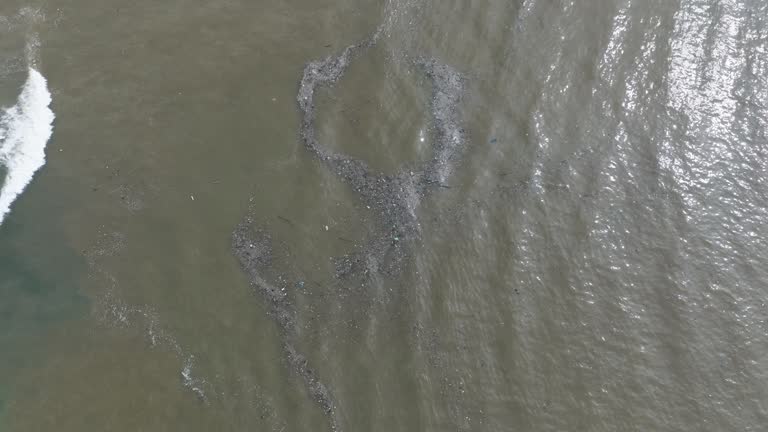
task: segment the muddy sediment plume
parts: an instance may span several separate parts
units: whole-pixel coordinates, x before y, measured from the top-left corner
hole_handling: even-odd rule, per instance
[[[415,212],[425,197],[444,186],[462,156],[465,143],[465,131],[461,126],[458,108],[464,91],[464,78],[456,70],[434,59],[419,58],[406,60],[411,66],[420,70],[432,85],[432,96],[430,104],[433,140],[432,145],[433,155],[429,160],[417,163],[406,163],[404,168],[394,175],[374,173],[364,161],[331,150],[319,142],[315,124],[316,115],[315,94],[319,87],[332,88],[343,76],[350,63],[378,42],[381,30],[365,41],[345,48],[339,55],[308,63],[301,78],[297,99],[301,113],[300,134],[304,147],[321,163],[354,190],[372,218],[368,238],[354,242],[357,246],[347,254],[335,259],[335,276],[339,279],[358,277],[364,281],[378,276],[393,277],[401,274],[414,243],[419,237],[421,229]],[[273,247],[271,235],[263,229],[255,227],[250,214],[233,232],[232,249],[255,290],[262,295],[283,336],[283,346],[288,366],[301,378],[310,396],[328,416],[332,431],[340,431],[340,423],[331,393],[311,369],[306,358],[296,348],[296,312],[291,299],[293,286],[287,282],[296,275],[274,275],[273,270]]]

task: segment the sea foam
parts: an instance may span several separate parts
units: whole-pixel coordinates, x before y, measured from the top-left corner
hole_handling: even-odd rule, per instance
[[[47,81],[35,68],[29,68],[29,74],[16,104],[12,107],[4,109],[0,115],[0,162],[6,174],[0,189],[0,225],[11,209],[13,203],[31,181],[36,173],[45,163],[45,147],[53,132],[54,112],[49,108],[52,98],[47,86]]]

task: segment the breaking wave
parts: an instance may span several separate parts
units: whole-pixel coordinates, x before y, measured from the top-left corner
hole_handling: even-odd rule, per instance
[[[52,134],[55,115],[49,106],[52,100],[45,77],[33,68],[29,68],[29,74],[16,104],[12,107],[4,109],[0,115],[0,165],[5,173],[0,190],[0,225],[11,209],[13,203],[31,181],[36,173],[45,163],[45,147]]]

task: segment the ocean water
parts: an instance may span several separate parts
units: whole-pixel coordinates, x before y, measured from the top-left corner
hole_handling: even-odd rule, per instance
[[[768,3],[756,0],[445,1],[427,0],[214,1],[9,0],[0,7],[0,431],[562,431],[762,431],[768,423],[767,207]]]

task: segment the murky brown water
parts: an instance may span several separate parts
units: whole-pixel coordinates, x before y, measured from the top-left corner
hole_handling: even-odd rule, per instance
[[[7,0],[0,5],[0,104],[12,107],[32,65],[46,78],[56,118],[44,165],[0,226],[0,430],[115,431],[443,431],[578,430],[761,431],[768,422],[768,330],[766,245],[768,80],[768,4],[758,0],[444,1],[219,1]],[[297,94],[307,63],[340,56],[346,47],[368,40],[379,29],[378,42],[357,52],[335,83],[323,83],[314,90],[315,136],[323,149],[362,162],[394,192],[366,189],[306,146]],[[464,132],[461,146],[436,185],[420,176],[444,134],[433,107],[441,98],[437,82],[418,62],[429,58],[461,75],[461,98],[449,99]],[[278,304],[250,281],[232,247],[232,232],[248,215],[252,226],[271,239],[271,261],[254,269],[262,282],[285,292]],[[321,382],[333,407],[328,414],[311,390]],[[361,260],[339,279],[340,257]],[[299,366],[286,346],[308,360]],[[274,316],[285,307],[291,321]]]

